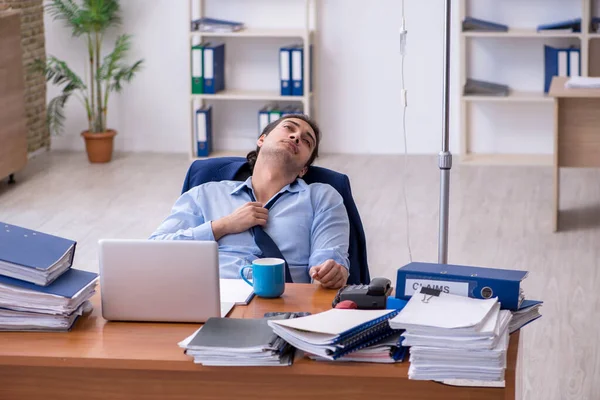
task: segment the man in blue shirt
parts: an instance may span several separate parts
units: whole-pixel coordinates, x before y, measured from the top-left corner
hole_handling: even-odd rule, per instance
[[[317,124],[305,115],[296,114],[283,117],[267,126],[257,141],[257,149],[247,155],[251,175],[242,183],[234,181],[209,182],[191,189],[179,197],[168,216],[150,238],[155,239],[206,240],[217,241],[219,246],[220,277],[225,278],[239,278],[239,270],[263,254],[255,242],[250,228],[260,225],[277,245],[288,264],[293,282],[306,283],[316,279],[326,288],[339,288],[346,284],[348,274],[349,219],[341,195],[330,185],[318,183],[308,185],[301,179],[317,156],[320,139],[320,132]],[[268,210],[264,206],[277,197],[276,201]]]

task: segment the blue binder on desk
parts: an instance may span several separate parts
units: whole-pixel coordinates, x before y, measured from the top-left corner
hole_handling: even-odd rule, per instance
[[[396,298],[408,300],[414,292],[423,287],[427,287],[437,289],[447,293],[482,299],[498,297],[502,309],[519,310],[524,299],[520,285],[521,281],[527,277],[527,271],[497,269],[456,265],[413,262],[398,269],[397,273]]]
[[[3,275],[33,283],[37,285],[45,286],[49,284],[72,266],[76,245],[75,241],[18,226],[0,222],[0,275]]]

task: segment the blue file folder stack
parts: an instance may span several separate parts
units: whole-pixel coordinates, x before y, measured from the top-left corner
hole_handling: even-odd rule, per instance
[[[502,309],[510,310],[514,315],[519,317],[514,320],[510,330],[512,332],[540,317],[538,310],[542,302],[533,300],[526,300],[521,285],[522,280],[528,276],[528,271],[509,270],[457,265],[414,262],[399,268],[397,272],[396,297],[404,300],[408,300],[423,287],[431,289],[438,289],[446,293],[481,299],[489,299],[497,297]]]
[[[304,76],[305,78],[304,63],[304,46],[301,44],[294,44],[280,48],[279,53],[280,92],[281,96],[303,96],[305,93]],[[312,91],[312,80],[309,85],[309,91]],[[312,55],[312,46],[309,46],[309,50]],[[309,68],[312,68],[312,62],[309,62]]]
[[[54,331],[65,331],[70,330],[77,317],[91,310],[91,305],[88,301],[95,292],[98,274],[71,268],[73,261],[76,242],[70,240],[13,225],[2,223],[0,231],[0,331],[26,331],[31,330]]]

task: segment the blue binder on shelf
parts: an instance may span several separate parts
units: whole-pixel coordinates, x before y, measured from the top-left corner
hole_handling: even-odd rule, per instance
[[[498,297],[502,309],[517,310],[521,307],[524,299],[520,285],[521,281],[527,277],[527,271],[497,269],[458,265],[412,262],[402,267],[397,270],[396,298],[407,300],[418,290],[422,287],[432,288],[447,293],[483,299]]]
[[[304,76],[304,49],[303,45],[296,45],[291,51],[291,67],[292,89],[292,96],[303,96],[305,87]],[[312,90],[312,84],[313,83],[309,82],[309,91]],[[309,46],[309,50],[312,54],[312,46],[313,45]],[[312,68],[312,63],[309,63],[309,68]]]
[[[212,151],[212,106],[208,105],[204,105],[203,107],[197,109],[195,113],[195,123],[194,130],[195,128],[196,152],[197,157],[208,157]]]
[[[270,112],[273,107],[272,105],[268,105],[261,108],[258,112],[258,125],[259,135],[262,134],[262,133],[269,123],[270,122],[269,118]]]
[[[5,223],[0,222],[0,274],[32,283],[37,285],[46,286],[71,267],[75,253],[76,241]]]
[[[566,48],[556,48],[551,46],[545,45],[544,48],[544,92],[548,94],[553,76],[570,76],[569,65],[569,54],[571,50],[575,50],[579,51],[578,49]]]
[[[225,89],[225,43],[220,43],[210,42],[203,46],[203,60],[204,66],[203,70],[204,80],[204,93],[211,94],[215,94]]]
[[[568,50],[568,76],[572,77],[575,76],[581,76],[581,54],[580,49],[572,48]]]
[[[291,52],[294,46],[286,46],[281,48],[280,49],[279,65],[280,81],[280,94],[283,96],[287,96],[292,95],[291,65]]]
[[[563,30],[573,32],[581,32],[581,18],[577,18],[575,19],[561,21],[553,23],[545,24],[538,25],[537,31],[558,30]]]

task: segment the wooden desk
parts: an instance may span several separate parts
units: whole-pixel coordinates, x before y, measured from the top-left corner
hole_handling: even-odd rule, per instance
[[[368,398],[441,399],[515,399],[515,368],[519,337],[518,333],[511,335],[506,376],[507,388],[475,388],[453,387],[429,381],[416,381],[407,379],[408,362],[392,365],[317,362],[306,359],[297,360],[292,367],[204,367],[193,363],[192,358],[183,354],[177,343],[195,331],[199,325],[188,324],[131,323],[107,322],[101,317],[98,293],[94,298],[95,309],[90,316],[80,318],[71,333],[0,333],[0,399],[43,399],[48,400],[87,399],[215,399],[219,398],[246,399],[284,398],[289,399],[364,399]],[[292,284],[286,286],[286,292],[282,298],[273,300],[255,298],[248,306],[236,307],[230,317],[247,318],[262,317],[266,311],[324,311],[330,308],[335,292],[322,289],[315,285]]]
[[[559,167],[600,167],[600,89],[566,89],[565,84],[569,77],[553,77],[549,95],[555,98],[554,103],[555,112],[554,129],[554,206],[553,225],[554,231],[558,231],[558,224],[560,180]]]

